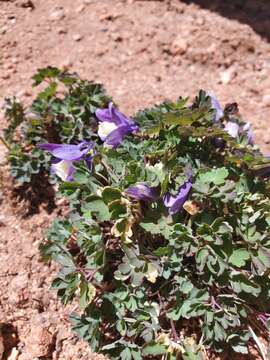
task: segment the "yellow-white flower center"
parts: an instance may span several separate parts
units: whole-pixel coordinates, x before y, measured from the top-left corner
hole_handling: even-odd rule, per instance
[[[55,164],[53,164],[53,169],[55,174],[60,177],[63,181],[67,181],[67,179],[69,174],[70,168],[72,165],[72,161],[63,160]]]
[[[114,130],[118,127],[117,126],[116,124],[111,122],[107,122],[105,121],[100,123],[98,129],[98,134],[101,139],[101,140],[105,140],[108,135]]]

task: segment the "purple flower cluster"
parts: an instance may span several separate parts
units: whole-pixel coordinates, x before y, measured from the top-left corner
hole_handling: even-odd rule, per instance
[[[92,164],[92,157],[94,156],[87,154],[94,148],[94,143],[84,141],[76,145],[70,144],[55,144],[53,143],[39,144],[38,147],[51,153],[54,157],[52,166],[51,167],[51,171],[58,176],[64,181],[73,181],[75,169],[73,163],[75,161],[84,160],[91,170]],[[107,109],[100,109],[96,110],[96,115],[99,121],[99,126],[98,135],[105,144],[112,147],[116,147],[123,141],[124,137],[130,133],[138,131],[139,127],[134,121],[127,117],[115,108],[111,102]]]

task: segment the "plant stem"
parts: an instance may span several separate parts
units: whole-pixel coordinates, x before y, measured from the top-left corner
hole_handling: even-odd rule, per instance
[[[6,142],[4,138],[0,136],[0,140],[3,144],[8,150],[12,150],[11,149],[10,145]]]

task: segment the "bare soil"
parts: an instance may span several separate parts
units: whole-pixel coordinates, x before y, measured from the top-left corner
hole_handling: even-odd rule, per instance
[[[266,154],[270,153],[270,142],[268,122],[270,114],[270,7],[267,0],[184,0],[153,1],[145,0],[0,0],[0,102],[4,96],[16,95],[28,105],[34,95],[30,79],[37,68],[49,65],[61,67],[77,72],[80,76],[103,83],[112,97],[117,101],[122,111],[131,114],[137,110],[168,98],[175,99],[180,95],[194,96],[200,88],[214,91],[222,103],[238,101],[242,116],[253,124],[256,140]],[[33,216],[26,216],[29,204],[14,197],[5,162],[5,149],[1,146],[0,161],[3,165],[1,169],[0,257],[0,321],[5,350],[4,359],[20,360],[45,359],[102,359],[98,355],[92,354],[86,345],[70,332],[67,318],[73,307],[62,308],[49,286],[57,270],[53,264],[47,265],[40,261],[38,247],[44,232],[55,216],[63,213],[65,207],[59,203],[55,210],[41,205]],[[0,114],[1,130],[6,122]],[[253,359],[252,354],[244,358]]]

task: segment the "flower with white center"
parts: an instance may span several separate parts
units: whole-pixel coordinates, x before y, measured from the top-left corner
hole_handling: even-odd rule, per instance
[[[97,118],[99,121],[99,125],[98,134],[105,145],[113,148],[121,144],[125,137],[130,133],[137,132],[139,129],[138,125],[131,119],[126,116],[115,108],[111,101],[107,109],[97,109],[95,113]]]

